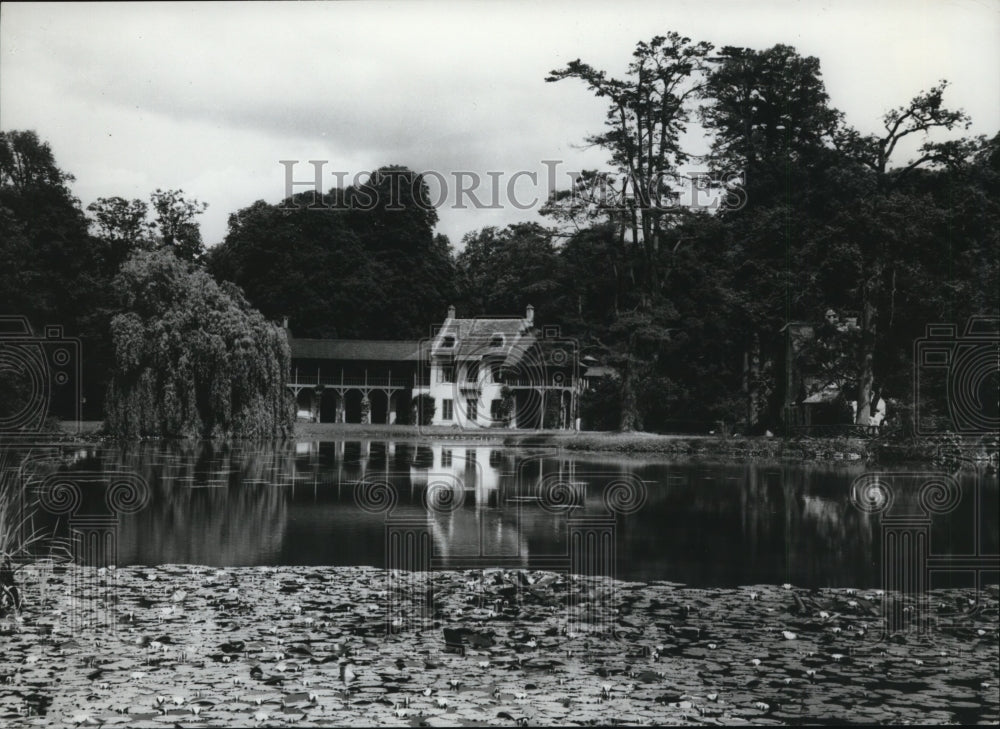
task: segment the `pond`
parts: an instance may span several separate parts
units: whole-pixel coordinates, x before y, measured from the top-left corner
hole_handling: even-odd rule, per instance
[[[934,471],[900,470],[880,476],[894,500],[891,512],[868,514],[850,499],[867,467],[860,463],[746,464],[670,461],[605,454],[580,454],[469,443],[344,440],[287,443],[283,445],[138,443],[125,446],[84,448],[70,453],[68,472],[85,473],[128,471],[142,477],[148,497],[137,511],[117,516],[117,564],[122,565],[198,564],[221,566],[301,565],[386,566],[451,569],[504,566],[613,575],[624,580],[662,580],[703,587],[790,583],[804,587],[878,587],[881,583],[883,518],[890,513],[927,524],[930,556],[997,554],[998,477],[967,469],[954,477],[955,493],[929,495],[949,502],[928,517],[919,493]],[[969,573],[945,568],[931,575],[932,586],[976,586]],[[104,508],[102,496],[86,493],[76,515]],[[982,579],[997,583],[996,573]]]

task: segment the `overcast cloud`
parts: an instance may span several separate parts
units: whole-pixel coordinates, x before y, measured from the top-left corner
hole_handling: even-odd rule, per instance
[[[100,196],[146,197],[155,188],[179,188],[210,205],[201,222],[205,241],[212,246],[224,238],[228,214],[261,198],[275,203],[284,196],[283,158],[301,160],[296,179],[309,179],[308,159],[329,160],[327,169],[357,173],[386,164],[403,164],[420,171],[537,171],[543,179],[542,160],[564,160],[563,170],[600,166],[606,154],[578,148],[583,138],[603,125],[604,107],[578,83],[545,84],[546,73],[577,57],[620,75],[636,41],[673,30],[714,44],[765,47],[784,42],[820,59],[830,98],[859,129],[874,132],[881,114],[945,77],[953,83],[945,100],[973,116],[972,133],[995,134],[1000,128],[1000,2],[993,0],[846,2],[674,2],[579,3],[451,2],[59,4],[3,3],[0,13],[0,128],[36,130],[52,147],[59,165],[76,176],[74,190],[85,206]],[[463,234],[486,225],[538,219],[536,210],[439,210],[439,228],[457,245]]]

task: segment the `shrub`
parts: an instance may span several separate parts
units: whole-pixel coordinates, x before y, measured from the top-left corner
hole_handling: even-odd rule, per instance
[[[430,425],[435,415],[436,406],[434,398],[427,394],[421,394],[412,399],[412,408],[414,415],[413,419],[417,425]]]
[[[582,422],[581,427],[586,430],[616,430],[619,425],[621,416],[620,385],[614,378],[607,376],[597,381],[591,388],[583,393],[580,399],[580,414]]]

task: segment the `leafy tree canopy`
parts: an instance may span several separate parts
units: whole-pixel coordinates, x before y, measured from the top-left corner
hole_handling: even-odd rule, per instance
[[[313,192],[301,193],[276,205],[260,201],[230,216],[227,238],[208,255],[208,267],[218,279],[238,283],[252,303],[270,318],[289,316],[295,336],[362,338],[405,338],[425,336],[436,311],[440,318],[457,294],[454,263],[448,239],[433,232],[437,217],[422,178],[404,167],[382,167],[363,185],[330,190],[328,207],[313,207]]]
[[[217,284],[209,274],[165,251],[139,253],[125,264],[115,282],[122,298],[123,311],[111,321],[114,349],[114,369],[106,404],[108,430],[117,436],[218,437],[265,438],[290,434],[293,420],[293,404],[286,385],[290,363],[290,350],[285,333],[254,310],[235,286]]]

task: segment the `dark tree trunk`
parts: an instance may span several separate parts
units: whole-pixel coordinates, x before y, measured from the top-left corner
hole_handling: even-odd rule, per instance
[[[870,421],[874,379],[874,354],[876,339],[877,310],[875,302],[876,294],[876,285],[874,279],[870,279],[863,284],[861,322],[861,338],[858,361],[857,411],[855,421],[857,425],[867,426]]]
[[[634,368],[631,362],[626,362],[623,374],[622,384],[620,431],[629,432],[641,429],[641,425],[636,394]]]
[[[757,427],[761,420],[761,403],[762,399],[760,390],[761,382],[761,348],[759,332],[754,332],[751,338],[748,351],[744,352],[744,388],[747,408],[746,423],[747,433],[751,433]]]
[[[627,339],[627,348],[622,378],[620,431],[627,432],[641,430],[642,426],[638,405],[636,389],[636,371],[633,353],[636,346],[636,338],[634,334]]]

